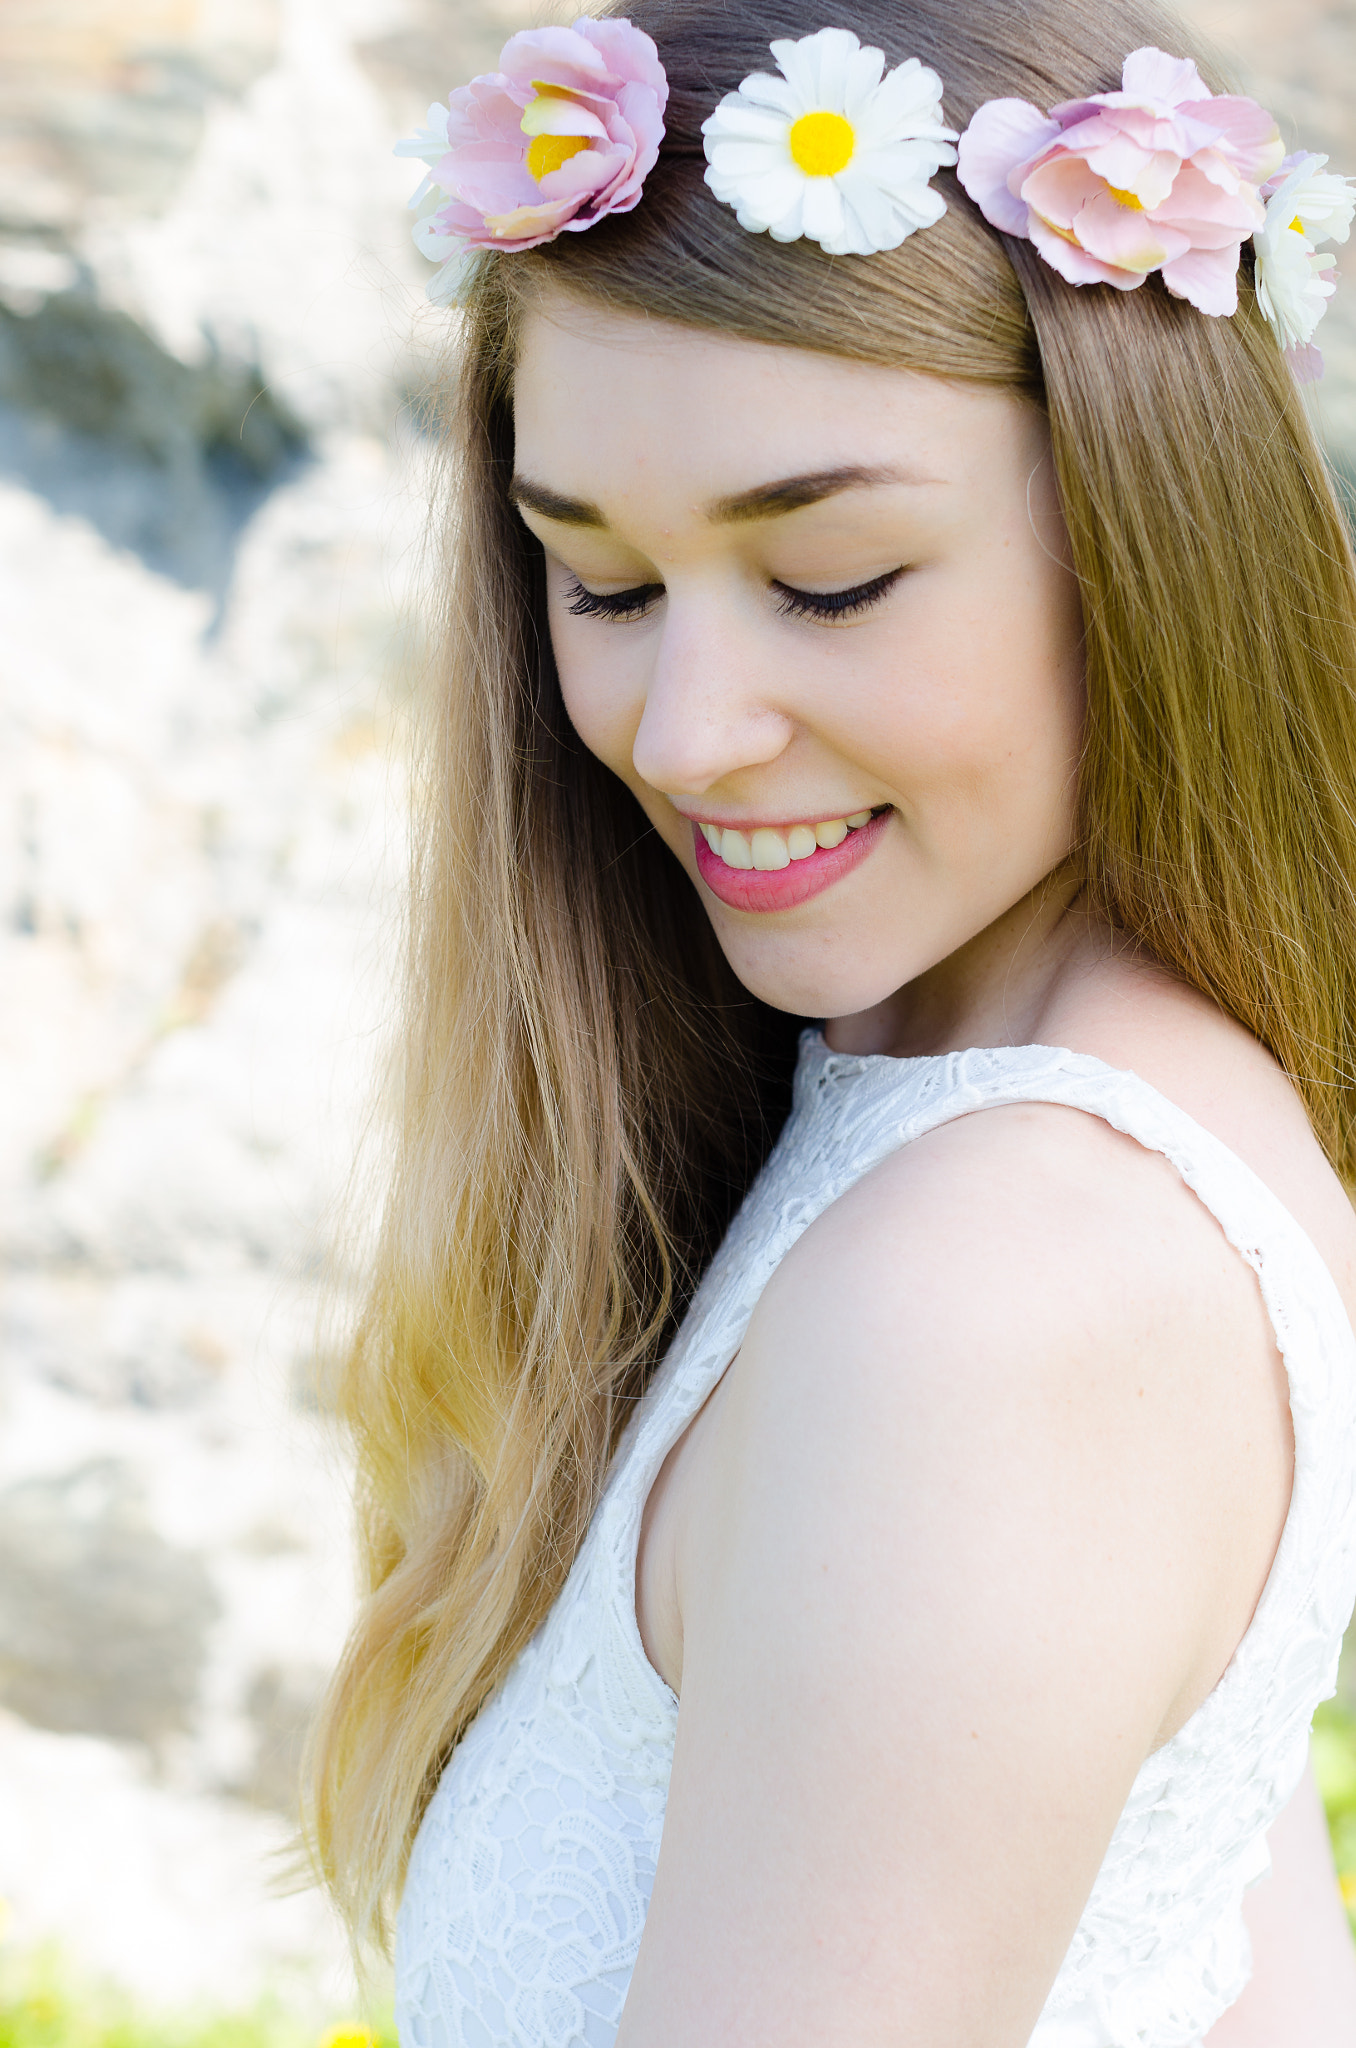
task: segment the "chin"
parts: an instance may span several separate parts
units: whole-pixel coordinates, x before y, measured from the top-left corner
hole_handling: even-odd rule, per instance
[[[794,963],[767,957],[749,957],[747,948],[725,944],[723,949],[735,975],[748,992],[777,1010],[804,1018],[828,1021],[869,1011],[888,1001],[921,968],[908,963],[882,974],[879,962],[823,961]]]

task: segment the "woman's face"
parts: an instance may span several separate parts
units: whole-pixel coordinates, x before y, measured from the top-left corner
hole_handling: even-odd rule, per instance
[[[1029,894],[1069,852],[1082,717],[1081,622],[1042,416],[1010,395],[554,301],[528,318],[515,390],[517,506],[546,551],[551,633],[567,710],[581,739],[627,786],[692,880],[736,975],[756,995],[792,1013],[838,1019],[873,1009],[968,946]]]

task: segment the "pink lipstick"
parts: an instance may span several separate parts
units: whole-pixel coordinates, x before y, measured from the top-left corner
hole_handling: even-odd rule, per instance
[[[872,817],[867,824],[855,829],[835,848],[818,848],[810,856],[777,870],[734,869],[711,849],[699,825],[693,825],[695,855],[702,880],[723,903],[735,910],[768,913],[792,909],[822,893],[867,858],[879,839],[892,813],[888,807]]]

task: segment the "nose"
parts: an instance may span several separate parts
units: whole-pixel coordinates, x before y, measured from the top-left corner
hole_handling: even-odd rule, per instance
[[[729,776],[776,760],[791,740],[794,721],[777,701],[776,672],[767,647],[758,647],[749,625],[719,608],[684,606],[671,591],[633,747],[636,772],[653,788],[674,795],[699,796]]]

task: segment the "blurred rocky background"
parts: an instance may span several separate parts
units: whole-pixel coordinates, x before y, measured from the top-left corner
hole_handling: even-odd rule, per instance
[[[318,2016],[349,2002],[342,1947],[317,1896],[278,1896],[273,1859],[289,1838],[300,1732],[342,1635],[350,1594],[345,1471],[325,1414],[324,1282],[336,1272],[335,1225],[383,1037],[403,849],[398,735],[424,489],[421,450],[404,401],[447,326],[426,311],[404,205],[418,170],[390,154],[438,90],[491,63],[526,8],[478,0],[0,0],[0,1250],[0,1893],[16,1945],[55,1934],[82,1960],[154,2000],[246,2005],[267,1990]]]
[[[345,1468],[324,1411],[326,1276],[346,1277],[334,1226],[383,1045],[402,861],[400,698],[417,656],[416,597],[425,459],[407,402],[447,324],[426,311],[403,205],[418,172],[389,153],[438,91],[484,67],[531,8],[501,0],[0,0],[0,1251],[0,1893],[15,1942],[51,1935],[150,1999],[243,2005],[267,1990],[320,2017],[350,2001],[341,1945],[319,1899],[274,1892],[271,1860],[288,1840],[298,1743],[319,1679],[341,1640],[350,1593]],[[1192,10],[1298,138],[1355,170],[1356,0],[1196,0]],[[1322,335],[1334,370],[1318,402],[1336,450],[1356,451],[1356,285]]]

